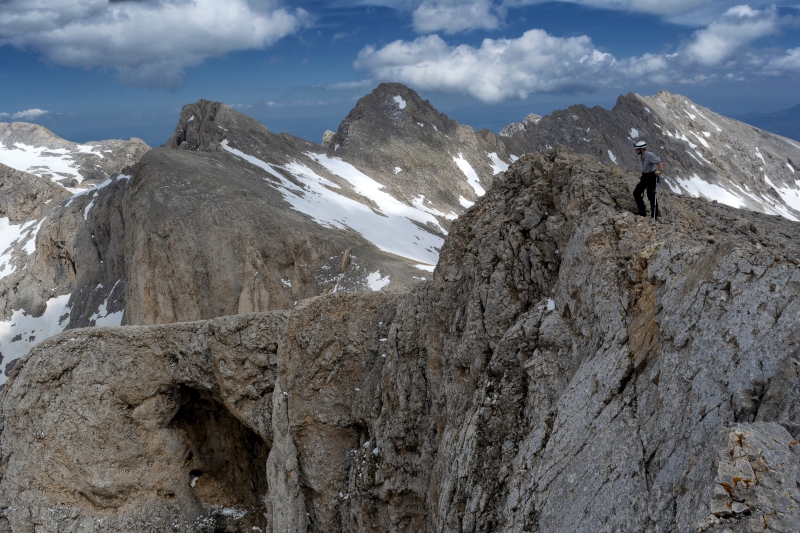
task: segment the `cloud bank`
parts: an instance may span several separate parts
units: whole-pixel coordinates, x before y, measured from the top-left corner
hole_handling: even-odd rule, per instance
[[[10,113],[0,112],[0,118],[9,118],[13,120],[32,120],[48,114],[49,114],[49,111],[44,110],[36,108],[26,110],[14,113]]]
[[[90,68],[96,66],[104,66],[118,71],[121,81],[137,86],[177,86],[181,81],[186,67],[199,64],[209,57],[220,56],[233,51],[266,47],[310,24],[311,16],[301,8],[290,11],[278,7],[268,0],[151,0],[110,2],[106,0],[63,0],[44,2],[37,0],[5,0],[0,3],[0,44],[8,43],[21,48],[34,48],[55,63],[67,66]]]
[[[501,22],[496,15],[492,13],[492,3],[488,0],[476,0],[478,1],[445,3],[439,2],[423,2],[413,13],[413,28],[419,33],[431,33],[441,31],[448,34],[478,29],[485,30],[493,30],[499,28]]]
[[[488,104],[512,98],[525,98],[531,94],[548,93],[590,92],[604,87],[628,85],[632,82],[650,81],[661,84],[671,81],[689,84],[702,83],[718,78],[741,79],[745,74],[778,75],[800,71],[800,49],[781,52],[751,49],[749,45],[757,39],[778,33],[781,29],[774,5],[759,11],[743,5],[729,9],[703,29],[696,31],[690,40],[670,54],[646,54],[642,56],[618,59],[596,48],[588,36],[562,38],[553,36],[540,29],[529,30],[520,37],[512,39],[484,39],[480,46],[450,45],[437,35],[421,36],[412,41],[396,41],[379,48],[368,46],[362,49],[353,66],[377,80],[402,82],[423,90],[468,94]]]

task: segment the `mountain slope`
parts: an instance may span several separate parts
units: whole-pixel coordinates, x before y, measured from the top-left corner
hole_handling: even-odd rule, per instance
[[[325,147],[285,134],[275,135],[258,122],[220,103],[203,101],[185,106],[174,134],[163,148],[147,153],[133,180],[128,215],[126,257],[129,273],[126,289],[126,323],[145,324],[192,320],[242,312],[290,308],[302,299],[332,291],[404,288],[426,278],[438,260],[438,253],[450,223],[488,187],[494,173],[507,167],[503,145],[491,136],[450,121],[408,88],[385,83],[360,101]]]
[[[478,133],[468,126],[460,125],[432,107],[430,102],[422,100],[416,92],[401,84],[384,83],[360,100],[340,125],[334,136],[329,136],[326,146],[335,151],[336,155],[366,171],[384,186],[390,194],[408,203],[421,201],[444,213],[452,212],[459,213],[458,205],[469,205],[489,187],[493,175],[506,169],[511,161],[503,145],[494,134],[485,129]]]
[[[12,168],[52,180],[69,189],[83,189],[95,186],[110,178],[116,177],[123,168],[134,165],[149,148],[141,139],[96,141],[83,144],[74,143],[61,138],[40,125],[25,123],[0,123],[0,162]]]
[[[62,334],[35,348],[15,369],[2,396],[0,527],[13,530],[85,531],[88,523],[99,532],[181,531],[358,532],[386,531],[563,533],[581,531],[738,533],[800,530],[800,424],[797,340],[800,329],[800,253],[796,222],[667,192],[671,223],[657,226],[630,213],[638,174],[560,149],[522,158],[450,229],[433,279],[404,293],[350,293],[311,298],[289,311],[224,317],[202,322],[132,328],[98,328]]]
[[[0,361],[8,372],[18,358],[44,339],[66,328],[100,324],[119,325],[121,320],[122,289],[124,285],[122,266],[114,257],[120,244],[120,198],[128,188],[125,175],[149,148],[140,140],[121,141],[115,140],[76,144],[60,138],[41,126],[23,123],[0,123]],[[6,377],[0,374],[0,384]]]
[[[632,148],[634,140],[643,139],[666,162],[662,183],[677,193],[700,196],[735,207],[784,216],[792,220],[800,220],[800,143],[755,128],[696,105],[684,97],[661,91],[651,98],[632,94],[620,97],[612,110],[573,106],[507,131],[510,135],[501,137],[513,153],[545,150],[557,144],[564,144],[579,153],[591,154],[601,161],[610,162],[636,171],[642,168]]]

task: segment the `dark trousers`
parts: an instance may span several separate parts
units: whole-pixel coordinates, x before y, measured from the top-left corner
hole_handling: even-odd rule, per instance
[[[643,199],[643,192],[646,190],[651,209],[651,216],[658,217],[656,201],[656,196],[657,176],[653,172],[642,174],[640,181],[634,190],[633,195],[637,205],[639,215],[646,216],[647,214],[646,208]]]

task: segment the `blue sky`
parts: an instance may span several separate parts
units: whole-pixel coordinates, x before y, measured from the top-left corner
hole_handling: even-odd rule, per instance
[[[612,107],[618,95],[631,92],[650,95],[662,88],[688,97],[724,115],[777,111],[800,104],[800,0],[742,3],[719,0],[575,0],[551,2],[532,0],[385,0],[284,2],[263,0],[1,0],[0,5],[0,122],[17,120],[40,123],[73,142],[137,136],[156,147],[170,137],[182,105],[202,98],[222,101],[258,119],[274,132],[286,131],[318,143],[325,128],[334,130],[357,100],[382,81],[404,82],[460,123],[496,130],[531,113],[545,114],[575,103]]]

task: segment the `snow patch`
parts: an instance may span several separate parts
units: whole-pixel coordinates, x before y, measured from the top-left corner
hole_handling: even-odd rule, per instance
[[[428,210],[421,210],[401,202],[385,191],[383,186],[347,162],[324,154],[305,154],[348,183],[354,192],[371,200],[379,207],[377,212],[370,207],[336,192],[340,187],[297,161],[281,167],[276,167],[229,146],[227,139],[220,144],[225,150],[264,170],[277,181],[274,185],[293,208],[309,216],[320,225],[352,230],[360,234],[384,251],[424,263],[435,264],[438,260],[438,249],[443,245],[443,239],[423,229],[427,224],[440,228],[438,221]],[[301,189],[274,169],[281,168],[295,176],[301,184]]]
[[[68,322],[69,309],[68,304],[71,295],[67,294],[50,299],[46,304],[46,310],[41,316],[35,317],[26,313],[22,309],[14,311],[10,319],[0,322],[0,351],[3,355],[3,362],[6,364],[23,356],[32,348],[44,340],[62,331]],[[5,383],[7,378],[4,374],[0,376],[0,384]]]
[[[793,174],[795,173],[795,169],[794,168],[791,164],[787,163],[787,166]]]
[[[13,256],[12,254],[13,246],[22,242],[27,241],[23,249],[29,255],[35,251],[35,238],[41,226],[42,220],[37,225],[35,220],[18,225],[12,224],[7,216],[0,219],[0,278],[10,275],[16,271],[16,267],[12,263]]]
[[[89,211],[93,206],[95,197],[93,194],[92,200],[87,205],[84,210],[84,217],[85,221],[88,221],[87,216]]]
[[[462,196],[459,196],[459,202],[463,207],[468,208],[472,207],[474,204],[474,202],[472,202],[466,199]]]
[[[509,157],[511,159],[512,163],[517,161],[519,158],[516,156],[512,154],[510,154]]]
[[[413,266],[418,269],[433,273],[435,269],[435,265],[421,264],[417,264]]]
[[[765,160],[758,147],[757,146],[755,150],[756,152],[756,156],[761,159],[761,160],[763,164],[766,164]]]
[[[485,191],[480,184],[480,182],[476,172],[466,159],[465,160],[461,152],[458,156],[453,158],[458,167],[467,178],[468,183],[472,186],[477,196],[484,196]]]
[[[379,291],[390,283],[390,280],[388,275],[385,277],[381,277],[379,270],[368,275],[367,279],[367,283],[371,291]]]
[[[633,139],[635,139],[639,137],[639,133],[637,129],[633,128],[631,128],[630,133],[630,137]]]
[[[97,311],[94,314],[90,316],[89,321],[95,321],[95,326],[100,327],[120,326],[123,316],[124,310],[117,311],[112,313],[107,310],[108,298],[99,306]],[[109,293],[109,298],[119,282],[119,279]]]
[[[394,169],[394,173],[397,174],[401,172],[402,170],[402,168],[400,167],[395,167]]]
[[[500,172],[504,172],[508,169],[509,165],[504,162],[498,157],[497,153],[490,153],[488,155],[492,162],[493,175]]]
[[[615,165],[617,164],[617,160],[615,156],[610,149],[609,151],[608,149],[608,155],[610,159]]]
[[[703,180],[695,173],[693,176],[687,179],[683,178],[675,178],[679,187],[692,196],[697,197],[703,197],[732,207],[739,208],[745,207],[745,202],[738,196],[718,185],[707,182]]]
[[[710,148],[710,146],[706,140],[697,134],[693,132],[690,133],[695,136],[704,147],[709,148]]]
[[[94,152],[94,147],[87,145],[76,145],[75,149],[71,151],[66,149],[50,149],[46,147],[36,147],[20,143],[15,143],[12,148],[0,143],[0,163],[15,169],[43,177],[47,175],[53,182],[68,177],[74,177],[80,184],[85,179],[78,171],[78,165],[74,159],[74,155],[78,153],[93,154],[103,158],[102,154]]]
[[[398,96],[395,96],[393,100],[396,102],[400,110],[401,110],[405,109],[406,105],[407,105],[405,101],[401,96],[397,95]]]

